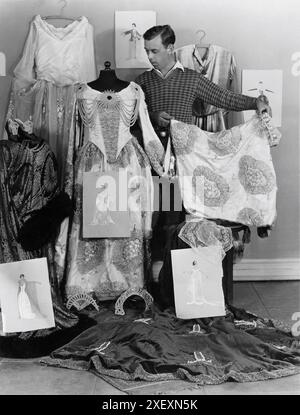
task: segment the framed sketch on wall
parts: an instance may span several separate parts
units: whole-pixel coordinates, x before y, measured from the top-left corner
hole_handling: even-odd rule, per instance
[[[282,76],[283,78],[282,70],[242,70],[242,93],[250,96],[257,97],[261,94],[265,95],[269,100],[269,104],[272,110],[272,118],[276,127],[281,127],[282,121]],[[245,121],[249,120],[255,112],[253,111],[244,111],[244,117]]]
[[[151,27],[156,25],[156,12],[152,11],[115,11],[115,59],[117,68],[150,68],[151,66],[144,48],[143,33]]]

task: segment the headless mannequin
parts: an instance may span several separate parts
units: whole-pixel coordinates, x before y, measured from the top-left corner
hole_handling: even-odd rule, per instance
[[[105,69],[100,71],[98,79],[94,80],[87,84],[90,88],[103,92],[109,90],[116,92],[118,92],[125,88],[129,85],[129,82],[118,79],[115,72],[111,67],[111,62],[107,61],[103,64],[105,65]]]

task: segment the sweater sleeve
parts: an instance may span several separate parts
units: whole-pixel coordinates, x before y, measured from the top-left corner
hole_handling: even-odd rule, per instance
[[[197,96],[201,99],[206,103],[210,104],[223,109],[234,111],[253,110],[257,110],[256,98],[241,94],[236,93],[221,87],[199,74],[199,81],[197,91]]]

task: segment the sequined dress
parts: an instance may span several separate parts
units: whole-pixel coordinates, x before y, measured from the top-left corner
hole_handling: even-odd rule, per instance
[[[84,84],[78,92],[73,124],[68,152],[67,167],[66,191],[74,201],[75,213],[72,222],[63,224],[57,244],[57,264],[58,272],[66,275],[66,295],[68,299],[78,295],[87,295],[99,301],[117,298],[121,293],[132,287],[143,289],[150,264],[150,255],[148,251],[151,229],[153,186],[149,158],[158,173],[162,175],[163,148],[151,125],[141,88],[132,81],[127,87],[119,92],[99,92]],[[121,168],[128,173],[128,181],[135,176],[143,179],[143,186],[136,182],[128,189],[134,206],[129,205],[130,237],[118,238],[83,238],[81,230],[82,221],[83,172],[98,171],[102,172],[119,171]],[[130,132],[130,127],[138,117],[142,127],[144,143],[149,159],[140,145]]]

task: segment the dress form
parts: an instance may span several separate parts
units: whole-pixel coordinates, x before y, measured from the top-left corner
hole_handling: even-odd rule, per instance
[[[88,83],[88,86],[92,88],[101,92],[103,92],[109,90],[116,92],[118,92],[125,88],[129,85],[129,82],[121,80],[117,77],[115,71],[111,68],[111,64],[108,60],[103,64],[105,65],[105,69],[100,71],[98,79]]]

